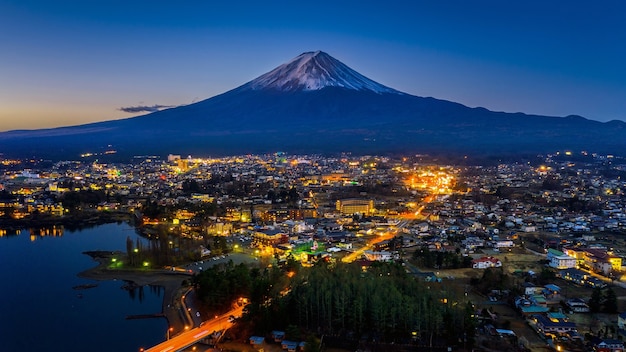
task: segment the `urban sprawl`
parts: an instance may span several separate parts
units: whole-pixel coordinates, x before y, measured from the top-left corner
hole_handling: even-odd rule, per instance
[[[320,262],[356,263],[364,272],[377,262],[398,262],[414,278],[450,294],[456,300],[473,303],[477,344],[492,348],[548,346],[556,350],[623,351],[626,334],[626,304],[621,300],[626,294],[626,158],[582,152],[557,152],[525,162],[500,163],[491,166],[445,165],[430,156],[416,155],[404,157],[291,155],[282,153],[211,158],[194,158],[177,155],[136,157],[132,163],[105,163],[90,155],[78,161],[1,160],[0,199],[0,237],[18,234],[21,228],[29,228],[33,242],[42,236],[58,236],[81,221],[131,221],[148,240],[166,236],[172,255],[140,260],[145,266],[174,269],[236,252],[250,255],[261,265],[276,265],[289,259],[308,267]],[[445,297],[439,304],[454,304]]]

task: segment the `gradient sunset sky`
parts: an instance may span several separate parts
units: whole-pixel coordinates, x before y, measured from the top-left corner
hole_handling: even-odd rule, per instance
[[[183,105],[208,98],[241,85],[306,51],[323,50],[364,75],[380,83],[411,94],[455,101],[473,107],[482,106],[491,110],[561,116],[575,114],[599,121],[626,120],[626,1],[502,1],[339,1],[157,1],[63,1],[0,0],[0,131],[65,126],[135,116],[120,109],[128,108]]]

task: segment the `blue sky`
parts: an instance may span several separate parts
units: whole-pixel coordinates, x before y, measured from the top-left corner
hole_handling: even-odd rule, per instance
[[[450,100],[474,107],[479,105],[495,111],[521,112],[560,116],[575,114],[602,121],[626,118],[626,2],[618,0],[596,1],[338,1],[131,1],[68,1],[0,0],[0,130],[41,128],[79,124],[135,116],[119,110],[123,107],[186,104],[210,97],[241,85],[306,51],[323,50],[373,80],[411,94]]]

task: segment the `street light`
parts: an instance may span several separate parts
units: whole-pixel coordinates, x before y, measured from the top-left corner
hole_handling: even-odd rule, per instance
[[[169,329],[167,331],[167,340],[171,339],[170,338],[171,331],[172,333],[174,329],[172,328],[174,327],[169,327]]]

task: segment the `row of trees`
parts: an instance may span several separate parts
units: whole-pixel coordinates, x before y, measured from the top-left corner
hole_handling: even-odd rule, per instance
[[[431,251],[426,247],[421,247],[414,252],[412,258],[416,265],[420,267],[434,269],[442,269],[446,268],[450,269],[465,268],[471,267],[472,263],[472,258],[468,256],[466,257],[460,255],[460,251],[457,247],[457,252],[453,253],[451,252]]]
[[[261,270],[249,268],[243,264],[212,268],[198,275],[195,280],[199,295],[208,307],[217,310],[223,305],[227,306],[240,296],[250,297],[247,317],[256,327],[257,333],[266,333],[274,329],[284,329],[295,326],[303,330],[332,335],[359,336],[366,334],[379,337],[379,341],[394,342],[408,341],[412,336],[427,345],[444,338],[449,343],[465,342],[466,347],[473,345],[475,328],[472,304],[464,301],[463,294],[445,290],[441,286],[431,287],[407,274],[402,266],[395,264],[377,263],[366,270],[355,264],[332,264],[321,262],[313,267],[303,268],[290,262],[288,272],[275,267]]]

